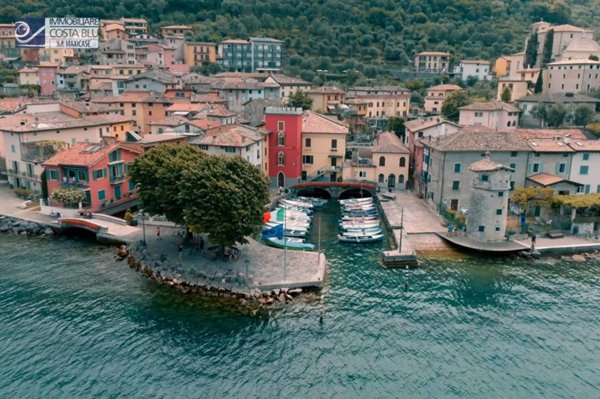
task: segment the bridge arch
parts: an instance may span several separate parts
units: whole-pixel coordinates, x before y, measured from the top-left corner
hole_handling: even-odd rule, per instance
[[[313,187],[311,188],[307,188],[299,189],[296,194],[299,196],[312,197],[314,197],[326,199],[330,199],[331,197],[331,193],[325,189],[318,187]]]
[[[374,197],[377,191],[377,187],[375,183],[362,181],[346,181],[344,182],[307,182],[295,184],[291,188],[292,192],[297,195],[304,190],[313,190],[318,189],[327,192],[331,198],[338,198],[343,193],[350,190],[358,190],[360,197],[360,191],[363,191],[362,197]],[[347,193],[344,195],[352,195]]]

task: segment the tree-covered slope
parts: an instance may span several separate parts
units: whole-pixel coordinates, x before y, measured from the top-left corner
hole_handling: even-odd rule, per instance
[[[313,71],[320,68],[335,71],[357,69],[367,75],[376,75],[385,67],[410,66],[414,53],[425,50],[447,50],[458,58],[478,58],[491,60],[500,55],[521,51],[531,23],[541,19],[555,23],[570,23],[592,28],[597,19],[599,0],[322,0],[46,0],[26,0],[0,7],[0,18],[7,23],[19,15],[42,16],[96,16],[102,18],[117,18],[122,16],[147,18],[155,30],[161,25],[176,23],[192,24],[197,30],[196,39],[214,41],[227,37],[245,37],[255,35],[264,35],[283,39],[286,43],[286,58],[292,71]]]

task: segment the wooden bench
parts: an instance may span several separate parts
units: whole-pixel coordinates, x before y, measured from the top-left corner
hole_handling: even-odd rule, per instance
[[[552,239],[561,238],[565,237],[564,236],[564,234],[559,230],[550,230],[549,232],[548,230],[547,236]]]

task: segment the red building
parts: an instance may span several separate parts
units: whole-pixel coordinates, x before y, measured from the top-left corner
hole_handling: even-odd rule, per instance
[[[69,148],[64,150],[44,162],[45,172],[47,176],[48,193],[51,199],[53,191],[59,188],[73,187],[81,189],[85,194],[85,199],[82,203],[82,207],[87,211],[96,212],[118,207],[117,212],[126,208],[128,203],[136,199],[137,193],[133,184],[129,179],[128,170],[129,166],[142,151],[136,146],[125,143],[101,144],[78,143]],[[49,202],[52,207],[64,207],[64,204]]]
[[[302,172],[302,128],[303,112],[301,108],[290,108],[268,107],[265,111],[265,129],[270,132],[268,143],[268,173],[273,186],[280,187],[288,187],[300,181]]]
[[[38,66],[38,71],[40,86],[40,96],[53,96],[57,88],[56,79],[56,72],[59,66],[59,65],[55,63],[45,62],[41,62]]]

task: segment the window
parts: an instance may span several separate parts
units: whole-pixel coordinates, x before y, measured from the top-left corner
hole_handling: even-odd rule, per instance
[[[121,154],[120,150],[117,149],[109,154],[109,162],[116,162],[121,160]]]
[[[501,215],[503,214],[503,210],[501,209],[496,209],[496,215]]]
[[[591,188],[589,184],[586,184],[584,187],[584,191],[587,195],[588,193],[589,195],[590,191]]]
[[[583,156],[583,160],[585,161],[589,160],[589,155],[591,154],[587,153],[584,153]]]
[[[455,163],[454,166],[454,173],[460,173],[461,171],[461,163]]]
[[[362,178],[366,178],[367,176],[367,172],[365,171],[359,171],[359,177]]]
[[[283,132],[280,132],[278,135],[278,146],[284,146],[285,144],[285,137]]]
[[[460,181],[453,181],[452,184],[452,189],[455,190],[459,190],[460,188]]]
[[[540,164],[538,163],[534,163],[532,166],[532,170],[534,173],[538,173],[540,170]]]
[[[515,151],[512,151],[510,156],[513,157],[515,157],[519,154]]]
[[[515,186],[515,182],[513,181],[511,181],[510,184],[510,189],[511,191],[514,190]]]
[[[600,193],[600,184],[598,185],[597,186],[597,191],[595,192]]]
[[[152,116],[152,111],[148,111],[148,116]]]
[[[500,227],[495,227],[495,231],[498,231],[496,232],[500,231]]]
[[[314,160],[313,156],[311,155],[306,155],[304,156],[303,157],[303,164],[313,164]]]
[[[312,143],[311,138],[306,138],[305,141],[305,147],[310,148]]]
[[[481,181],[487,182],[488,180],[489,182],[489,175],[481,175]]]
[[[106,177],[106,170],[104,169],[98,169],[93,171],[93,180],[96,180],[101,179]]]
[[[580,166],[580,171],[578,172],[582,175],[587,175],[589,170],[589,167],[587,166]]]
[[[59,180],[59,172],[55,170],[49,170],[49,179],[52,180]]]
[[[400,157],[399,166],[401,167],[405,167],[406,165],[406,159],[404,157]]]
[[[199,148],[202,150],[207,151],[209,148],[209,146],[204,144],[200,144],[202,145],[199,145]]]
[[[476,111],[475,113],[475,117],[483,117],[483,112]]]
[[[331,142],[331,149],[337,149],[337,139],[332,139]]]
[[[16,149],[14,144],[12,145],[11,146],[11,152],[14,153],[16,152]]]
[[[379,166],[383,166],[381,167],[385,166],[385,158],[384,156],[380,156],[379,161]]]
[[[278,155],[278,166],[284,166],[285,162],[284,153],[282,152],[281,151]]]
[[[226,153],[235,153],[236,151],[235,147],[227,146],[228,147],[224,147],[226,148],[224,149]]]
[[[103,201],[101,200],[105,200],[106,196],[105,198],[105,190],[99,190],[98,193],[98,200]]]
[[[511,169],[516,170],[516,163],[511,163],[510,166]]]
[[[283,121],[278,121],[277,124],[278,132],[281,132],[285,130],[285,122]]]
[[[480,232],[484,232],[485,230],[485,226],[478,226],[478,231]]]
[[[500,191],[502,192],[498,192],[498,197],[503,197],[504,196],[504,192]]]

